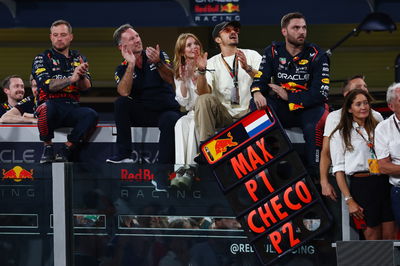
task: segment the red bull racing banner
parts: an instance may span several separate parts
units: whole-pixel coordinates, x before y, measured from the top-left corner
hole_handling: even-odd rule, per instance
[[[220,132],[202,144],[200,148],[209,165],[212,169],[220,187],[241,224],[260,261],[265,265],[270,265],[280,258],[290,253],[295,249],[324,232],[331,226],[331,217],[323,203],[297,152],[293,150],[291,143],[273,112],[268,107],[267,109],[254,111]]]
[[[240,0],[192,0],[192,13],[193,19],[195,24],[200,25],[214,25],[224,21],[240,21]]]

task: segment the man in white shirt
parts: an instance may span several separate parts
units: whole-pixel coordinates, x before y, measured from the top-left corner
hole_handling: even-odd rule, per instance
[[[395,113],[377,125],[375,132],[375,149],[378,160],[379,168],[381,173],[389,175],[389,181],[392,185],[391,193],[392,209],[396,222],[400,227],[400,83],[393,83],[388,89],[386,98],[389,108]]]
[[[223,22],[215,26],[212,35],[215,42],[219,45],[221,52],[208,60],[206,69],[198,69],[199,75],[206,78],[207,83],[197,99],[195,105],[195,119],[196,127],[199,133],[200,141],[204,141],[215,134],[216,128],[226,127],[246,114],[249,110],[249,102],[251,98],[250,89],[254,75],[257,74],[262,57],[259,53],[253,50],[245,49],[238,49],[239,37],[240,23],[235,20],[230,22]]]
[[[329,139],[330,135],[339,123],[342,109],[337,110],[332,112],[328,115],[326,119],[323,137],[323,142],[320,161],[320,182],[323,195],[328,197],[336,201],[337,197],[336,191],[329,181],[329,170],[331,163]],[[362,89],[368,91],[367,85],[365,82],[365,77],[361,75],[355,75],[347,80],[344,84],[342,91],[344,98],[352,89]],[[383,120],[381,114],[373,110],[372,111],[374,117],[379,121]]]

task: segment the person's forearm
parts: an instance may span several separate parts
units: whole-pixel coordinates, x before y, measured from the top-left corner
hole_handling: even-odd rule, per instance
[[[196,83],[198,95],[206,94],[211,92],[210,87],[208,85],[207,80],[205,74],[199,74],[197,79],[197,83]]]
[[[320,169],[320,181],[321,183],[326,182],[328,182],[329,173],[329,169],[331,164],[331,161],[329,147],[329,139],[326,146],[324,142],[323,145],[323,147],[321,151]]]
[[[171,68],[167,65],[162,62],[160,62],[156,64],[157,68],[162,79],[166,82],[170,84],[173,84],[174,82],[174,76],[173,69]]]
[[[86,77],[85,77],[81,79],[77,82],[77,84],[78,88],[83,91],[87,90],[92,87],[90,86],[92,85],[90,79]]]
[[[128,65],[124,74],[121,80],[118,84],[117,89],[118,93],[122,96],[129,96],[131,92],[133,83],[134,67],[131,63],[128,63]]]
[[[51,79],[49,85],[49,90],[52,92],[56,92],[61,90],[67,87],[72,84],[71,80],[68,78],[64,78],[66,79]]]
[[[7,114],[7,113],[2,116],[2,122],[5,123],[13,124],[14,123],[37,123],[37,119],[33,117],[22,116],[10,114]]]
[[[341,192],[345,197],[350,196],[350,192],[349,188],[347,184],[346,178],[344,172],[340,171],[335,173],[337,183],[339,188]]]
[[[397,165],[392,163],[390,158],[384,158],[386,159],[378,160],[379,169],[381,173],[393,176],[397,176],[396,175],[400,176],[400,165]]]

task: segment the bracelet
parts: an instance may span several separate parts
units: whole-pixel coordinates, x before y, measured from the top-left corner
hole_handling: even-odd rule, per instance
[[[346,203],[350,200],[353,199],[352,196],[346,196],[348,197],[344,197],[344,199]]]
[[[251,89],[251,93],[253,93],[261,90],[260,89],[259,87],[255,87]]]
[[[253,70],[252,66],[248,65],[247,69],[245,70],[247,73],[251,73]]]

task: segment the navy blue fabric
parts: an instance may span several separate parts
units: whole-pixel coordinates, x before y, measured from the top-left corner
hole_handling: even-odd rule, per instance
[[[54,136],[54,130],[61,127],[72,127],[73,129],[68,136],[68,141],[74,143],[78,143],[85,140],[85,137],[90,134],[97,124],[98,120],[98,116],[97,112],[90,108],[86,107],[81,107],[78,103],[68,99],[50,99],[37,108],[38,125],[40,136],[40,140],[45,141],[50,141]]]

